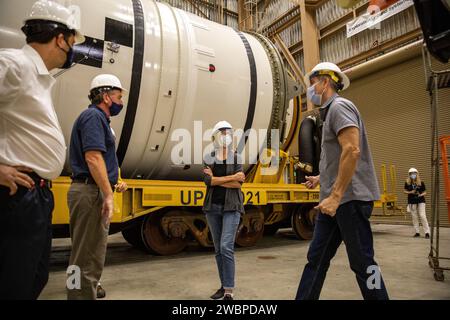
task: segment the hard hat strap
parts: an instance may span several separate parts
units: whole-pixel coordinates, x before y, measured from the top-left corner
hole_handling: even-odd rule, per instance
[[[339,83],[341,82],[339,77],[332,71],[321,70],[314,73],[313,76],[322,75],[327,75],[331,77],[331,79],[337,83]]]

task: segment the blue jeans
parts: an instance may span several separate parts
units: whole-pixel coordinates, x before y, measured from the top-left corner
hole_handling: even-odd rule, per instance
[[[340,206],[337,211],[335,217],[320,213],[317,218],[314,233],[313,239],[310,245],[307,257],[308,261],[304,269],[296,297],[297,300],[313,300],[319,298],[321,291],[330,263],[342,241],[344,240],[351,269],[355,273],[357,281],[364,299],[385,300],[389,299],[385,285],[374,258],[373,240],[371,228],[369,220],[373,209],[373,202],[351,201]]]
[[[206,212],[206,217],[212,237],[215,249],[215,256],[221,284],[224,289],[233,289],[235,285],[234,281],[235,275],[235,266],[234,251],[235,239],[240,220],[240,213],[237,211],[223,211],[223,205],[211,204],[211,210]]]

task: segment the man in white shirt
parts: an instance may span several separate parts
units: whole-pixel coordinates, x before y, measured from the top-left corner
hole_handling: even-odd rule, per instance
[[[74,44],[85,41],[80,33],[73,13],[65,7],[55,2],[40,0],[34,4],[22,30],[25,34],[27,44],[20,50],[0,49],[0,299],[37,299],[48,280],[48,270],[52,236],[51,223],[54,204],[53,195],[50,189],[50,181],[58,177],[61,172],[65,161],[66,145],[51,99],[51,89],[55,81],[48,71],[57,68],[68,68],[72,65]]]

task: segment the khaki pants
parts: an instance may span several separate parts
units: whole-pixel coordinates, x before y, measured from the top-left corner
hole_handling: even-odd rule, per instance
[[[67,296],[69,300],[96,300],[97,285],[102,273],[104,266],[107,247],[107,238],[109,230],[109,225],[104,225],[101,215],[103,201],[103,197],[99,188],[93,184],[73,183],[70,188],[67,197],[70,214],[70,231],[72,243],[72,248],[69,265],[78,267],[81,275],[80,284],[81,288],[71,289],[67,288]]]

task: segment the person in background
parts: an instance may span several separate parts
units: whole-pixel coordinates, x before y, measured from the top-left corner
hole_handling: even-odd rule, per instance
[[[204,181],[207,187],[203,210],[206,214],[208,225],[212,236],[215,249],[215,254],[216,262],[221,283],[221,287],[211,296],[211,299],[217,300],[221,299],[226,300],[234,300],[233,292],[235,285],[235,266],[234,249],[236,233],[240,222],[241,215],[244,214],[243,197],[241,186],[245,179],[242,166],[242,162],[239,155],[233,150],[233,127],[226,121],[220,121],[214,126],[212,134],[212,139],[215,149],[209,156],[204,159],[205,166],[204,173]]]
[[[9,299],[31,300],[37,299],[48,281],[52,233],[52,214],[54,207],[54,200],[50,182],[59,176],[64,166],[66,154],[66,143],[52,102],[51,91],[56,79],[49,72],[54,69],[59,68],[69,69],[72,65],[74,44],[84,42],[84,38],[75,22],[77,19],[69,9],[55,2],[41,0],[34,3],[22,29],[26,37],[26,45],[21,49],[0,49],[0,56],[0,219],[0,300]]]
[[[426,215],[425,198],[426,194],[426,190],[424,182],[420,178],[418,170],[415,168],[410,168],[408,173],[408,177],[406,180],[404,188],[404,193],[408,195],[408,201],[407,212],[411,213],[412,217],[413,224],[415,231],[414,237],[420,237],[419,217],[422,224],[423,230],[425,234],[425,238],[429,239],[430,235],[430,230]]]

